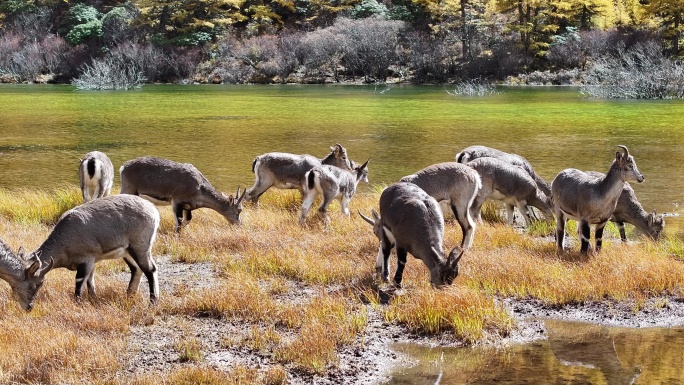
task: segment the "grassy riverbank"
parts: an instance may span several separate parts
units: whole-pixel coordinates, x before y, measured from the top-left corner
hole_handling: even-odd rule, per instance
[[[558,256],[550,234],[551,226],[535,226],[534,236],[500,224],[480,224],[473,248],[461,261],[461,274],[452,286],[442,290],[431,289],[427,270],[420,260],[410,258],[404,278],[404,288],[396,292],[373,277],[378,244],[368,225],[357,214],[348,219],[340,215],[338,204],[331,205],[331,224],[327,227],[311,213],[307,227],[299,227],[298,193],[275,191],[265,194],[259,207],[245,206],[242,227],[231,226],[219,215],[207,209],[199,210],[179,238],[173,234],[173,219],[169,207],[160,207],[163,222],[153,252],[159,263],[161,298],[159,305],[150,307],[145,283],[136,297],[128,298],[125,293],[128,271],[123,261],[106,261],[97,265],[98,298],[77,303],[72,299],[74,273],[62,269],[49,273],[31,314],[23,312],[12,299],[8,285],[0,285],[0,318],[5,326],[0,333],[0,380],[35,383],[159,383],[161,378],[168,383],[298,383],[315,376],[333,382],[353,372],[348,362],[356,356],[368,358],[372,338],[385,328],[446,343],[495,342],[516,331],[515,320],[497,298],[535,299],[554,307],[604,300],[632,303],[635,313],[643,309],[648,298],[666,295],[681,297],[684,284],[684,267],[678,256],[682,249],[680,240],[623,244],[617,238],[609,238],[602,253],[585,257],[578,254],[578,246]],[[81,202],[78,188],[67,187],[45,192],[0,190],[0,237],[16,251],[21,246],[31,251],[40,245],[63,210]],[[378,204],[379,192],[356,196],[351,207],[367,213]],[[460,242],[461,232],[456,222],[447,222],[445,249]],[[667,300],[652,306],[667,307]]]

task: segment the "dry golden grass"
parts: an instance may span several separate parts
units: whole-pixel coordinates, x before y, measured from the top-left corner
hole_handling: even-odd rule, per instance
[[[299,198],[297,192],[268,191],[257,208],[246,204],[242,227],[232,226],[216,212],[198,209],[179,237],[173,233],[174,220],[169,207],[160,207],[162,222],[153,254],[169,256],[174,263],[208,263],[216,274],[201,281],[174,282],[160,270],[160,282],[174,288],[152,309],[147,303],[146,294],[128,298],[120,274],[128,268],[119,261],[102,262],[97,268],[98,298],[76,303],[73,299],[74,273],[63,270],[51,271],[31,313],[22,312],[11,297],[8,286],[0,283],[0,351],[0,382],[57,383],[214,384],[283,383],[288,376],[285,367],[308,373],[324,373],[339,363],[338,353],[343,346],[362,340],[368,317],[366,300],[389,321],[404,324],[409,331],[420,334],[437,334],[466,343],[499,338],[511,332],[513,320],[497,303],[496,297],[535,298],[552,305],[607,299],[634,301],[637,311],[647,298],[664,294],[681,295],[684,282],[684,242],[672,237],[657,243],[648,242],[624,244],[609,234],[601,254],[581,256],[576,245],[558,256],[552,239],[553,225],[543,221],[522,232],[500,223],[478,225],[474,246],[460,262],[460,274],[453,286],[439,291],[429,286],[429,273],[421,261],[410,257],[404,276],[404,289],[392,295],[388,304],[380,305],[379,290],[387,287],[373,278],[378,245],[369,225],[356,214],[357,208],[366,213],[377,206],[380,190],[356,196],[351,204],[352,218],[341,216],[338,203],[331,204],[329,226],[311,214],[305,227],[299,226]],[[276,365],[264,371],[239,367],[226,371],[208,368],[203,357],[203,340],[193,337],[172,347],[189,361],[179,368],[160,374],[122,378],[121,372],[131,358],[129,335],[132,326],[147,326],[167,317],[212,318],[245,324],[244,334],[235,337],[225,336],[226,347],[236,346],[274,358]],[[77,188],[65,188],[50,192],[0,190],[0,237],[15,250],[22,246],[29,251],[38,247],[62,212],[81,202]],[[461,230],[455,222],[446,224],[445,250],[461,242]],[[567,233],[575,236],[571,226]]]
[[[273,385],[283,385],[287,384],[287,377],[285,369],[280,366],[275,366],[262,373],[255,369],[239,366],[229,371],[224,371],[208,367],[198,366],[192,366],[176,369],[168,373],[139,376],[131,381],[126,381],[127,384],[136,385],[252,385],[256,384]]]
[[[458,287],[450,287],[439,291],[429,288],[420,289],[408,294],[395,297],[385,309],[384,314],[385,318],[390,321],[397,321],[405,325],[413,332],[424,334],[438,334],[449,331],[458,340],[468,343],[473,343],[488,338],[494,340],[507,335],[513,326],[513,320],[503,307],[494,303],[490,298],[473,289]]]
[[[666,293],[680,295],[684,284],[684,265],[673,258],[674,254],[666,243],[657,244],[644,240],[643,244],[623,244],[617,239],[611,239],[604,243],[603,252],[584,256],[579,253],[577,243],[560,255],[556,253],[555,244],[547,240],[537,240],[506,227],[483,224],[478,230],[475,249],[462,260],[461,282],[472,288],[479,289],[486,293],[523,298],[537,298],[548,304],[558,305],[588,301],[597,301],[607,298],[621,300]]]
[[[131,325],[141,323],[147,312],[143,308],[148,306],[139,299],[127,299],[120,287],[112,287],[106,281],[99,285],[101,296],[95,302],[83,301],[77,304],[72,297],[72,290],[65,291],[65,287],[73,288],[74,278],[71,273],[60,271],[53,273],[38,296],[36,308],[30,313],[23,312],[10,297],[8,287],[3,287],[0,296],[0,317],[3,327],[0,333],[0,349],[3,353],[0,357],[0,382],[69,384],[74,383],[101,383],[113,380],[126,354],[126,335]]]
[[[277,358],[285,362],[294,363],[297,368],[306,372],[322,374],[330,367],[336,365],[338,360],[336,348],[351,343],[364,328],[367,322],[365,308],[361,307],[354,309],[347,299],[340,297],[323,295],[306,304],[300,306],[301,316],[297,322],[291,319],[290,324],[300,324],[299,332],[294,340],[276,349],[275,354]]]

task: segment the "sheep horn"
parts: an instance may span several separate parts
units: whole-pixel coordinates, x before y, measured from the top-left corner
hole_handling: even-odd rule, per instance
[[[366,216],[359,210],[358,209],[358,214],[367,222],[372,226],[375,226],[375,221]]]
[[[629,153],[627,147],[623,145],[618,145],[618,147],[622,149],[624,153],[625,157],[629,157]]]

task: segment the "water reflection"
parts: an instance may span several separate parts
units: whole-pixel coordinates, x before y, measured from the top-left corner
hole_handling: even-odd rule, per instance
[[[390,383],[395,384],[592,384],[681,384],[684,380],[684,328],[663,329],[659,328],[642,329],[609,327],[583,323],[550,320],[545,322],[549,339],[498,349],[490,347],[464,348],[434,348],[403,344],[394,345],[393,349],[403,352],[418,360],[418,364],[410,368],[399,368],[393,375]]]

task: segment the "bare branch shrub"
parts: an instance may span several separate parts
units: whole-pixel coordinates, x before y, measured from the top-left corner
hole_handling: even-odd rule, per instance
[[[219,81],[225,83],[271,83],[275,81],[286,82],[289,75],[297,68],[298,62],[296,50],[299,44],[299,35],[266,35],[251,37],[240,42],[230,33],[219,40],[215,64],[209,75],[210,81]]]
[[[408,58],[410,67],[414,70],[413,74],[414,80],[421,83],[430,81],[443,82],[447,81],[455,72],[458,58],[462,53],[456,44],[450,42],[443,38],[422,33],[413,33],[408,36],[409,50]]]
[[[586,52],[583,48],[582,43],[583,41],[577,29],[573,27],[566,27],[566,33],[553,37],[553,41],[550,46],[547,55],[549,62],[559,68],[573,68],[584,67],[586,60]]]
[[[376,80],[384,81],[388,74],[389,67],[397,61],[397,52],[399,44],[399,34],[404,28],[404,23],[400,21],[383,20],[371,18],[355,20],[344,18],[338,18],[332,28],[334,32],[343,38],[344,62],[349,70],[361,73],[366,83]]]
[[[470,79],[455,84],[454,88],[451,92],[445,88],[446,92],[450,95],[455,96],[460,96],[479,97],[498,94],[499,93],[496,89],[495,85],[486,81],[482,79]]]
[[[188,81],[194,74],[200,61],[201,53],[200,49],[196,47],[189,47],[176,47],[171,51],[165,54],[165,62],[163,66],[159,68],[155,78],[151,78],[147,81]]]
[[[663,54],[661,46],[653,42],[636,44],[632,48],[625,50],[623,46],[618,48],[618,55],[607,55],[593,62],[584,76],[584,84],[581,91],[586,96],[601,98],[669,99],[684,97],[684,65],[669,59]]]
[[[317,30],[307,33],[301,40],[300,45],[301,55],[300,60],[305,67],[307,75],[315,74],[324,76],[330,74],[336,81],[340,81],[339,74],[339,69],[344,53],[344,40],[334,32],[332,28],[326,28]]]
[[[168,59],[162,50],[150,44],[142,45],[128,41],[120,44],[113,49],[110,53],[114,61],[121,63],[126,67],[133,68],[141,72],[146,81],[155,81],[161,69],[167,65]]]
[[[163,53],[150,45],[142,46],[138,44],[128,42],[118,46],[103,58],[94,60],[91,64],[85,66],[81,75],[72,81],[77,88],[83,90],[124,90],[134,88],[140,88],[147,79],[146,74],[154,76],[163,63]]]
[[[31,39],[25,36],[21,36],[11,33],[6,33],[0,36],[0,76],[11,78],[15,81],[25,81],[31,83],[36,81],[40,75],[54,72],[58,67],[62,60],[67,48],[65,41],[61,38],[55,35],[49,34]]]

